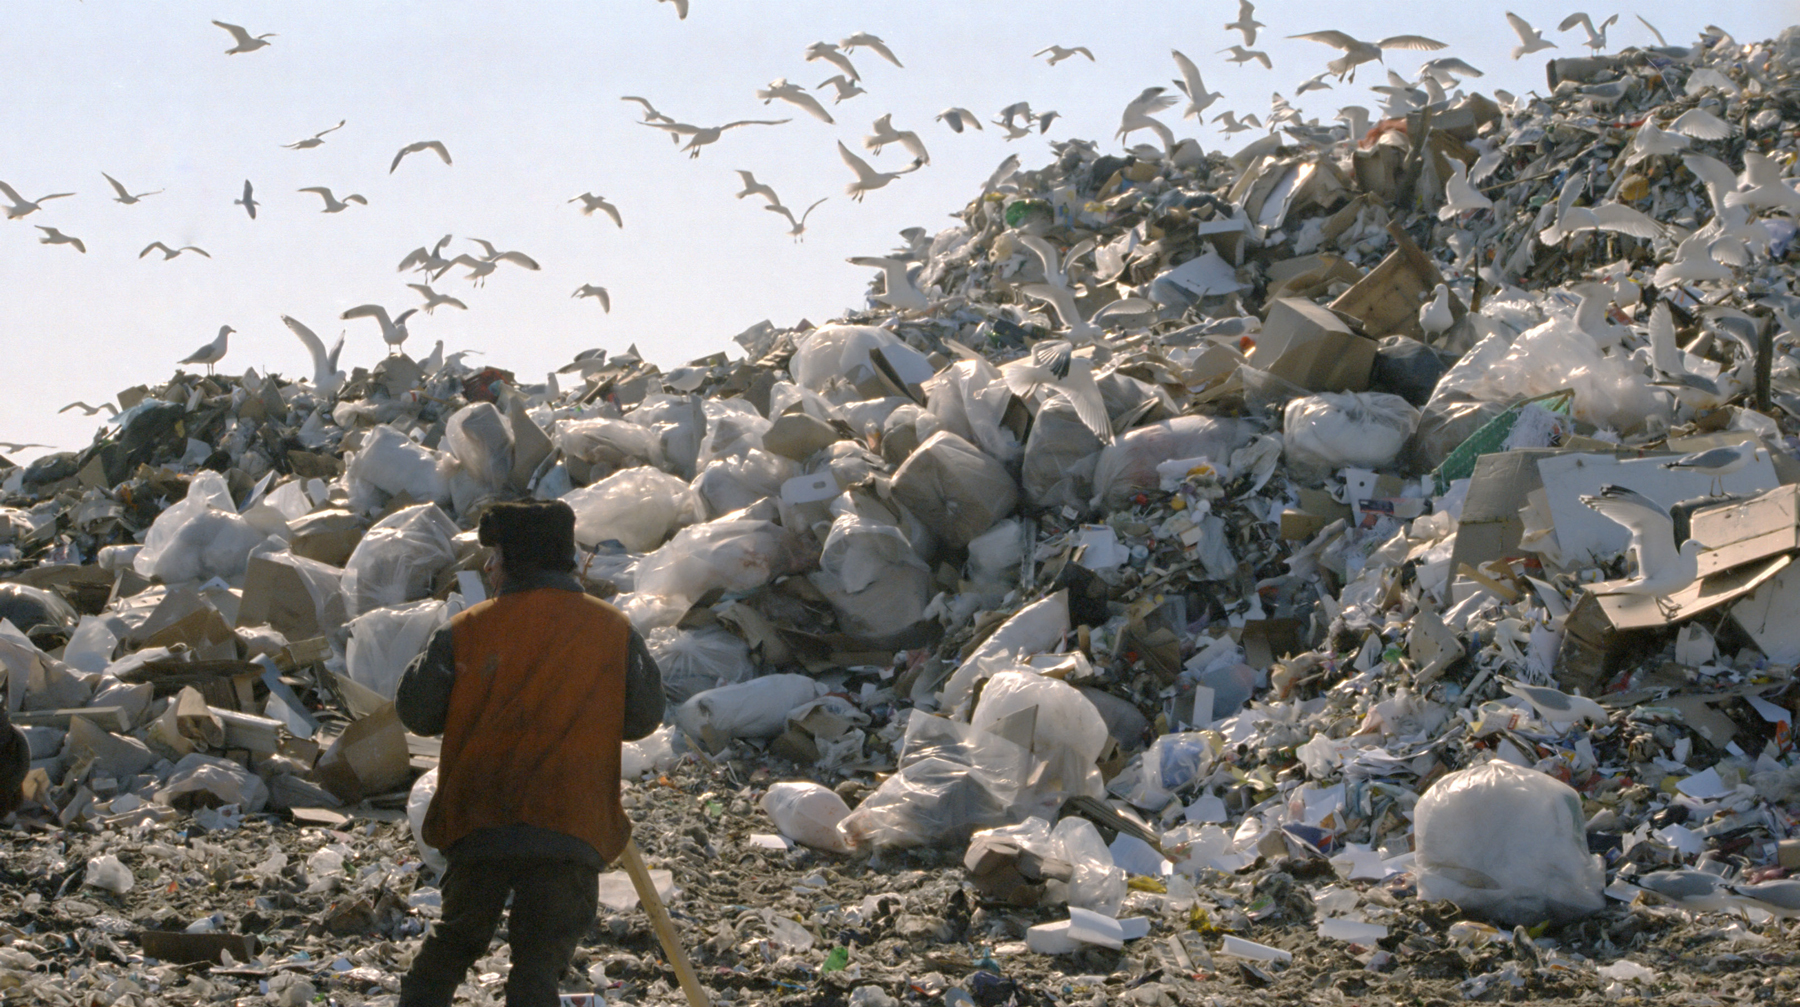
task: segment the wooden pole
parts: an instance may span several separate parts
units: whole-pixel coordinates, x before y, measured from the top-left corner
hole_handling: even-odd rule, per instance
[[[690,1007],[711,1007],[710,998],[701,986],[676,932],[674,924],[660,898],[650,874],[634,841],[628,841],[619,859],[629,874],[643,906],[674,970]]]

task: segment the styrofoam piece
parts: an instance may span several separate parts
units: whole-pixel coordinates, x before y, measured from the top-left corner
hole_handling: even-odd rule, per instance
[[[1220,952],[1224,954],[1255,961],[1290,961],[1293,956],[1291,952],[1227,934],[1223,939],[1223,943]]]
[[[1123,948],[1124,930],[1117,919],[1088,909],[1071,906],[1069,925],[1067,932],[1068,938],[1085,943],[1116,949]]]
[[[1344,917],[1329,917],[1319,920],[1317,932],[1320,937],[1361,944],[1369,944],[1388,935],[1388,929],[1385,925],[1369,923]]]
[[[1028,929],[1026,936],[1027,946],[1032,952],[1047,955],[1058,955],[1071,953],[1083,946],[1082,942],[1073,939],[1068,933],[1071,921],[1061,920],[1050,923],[1033,926]]]

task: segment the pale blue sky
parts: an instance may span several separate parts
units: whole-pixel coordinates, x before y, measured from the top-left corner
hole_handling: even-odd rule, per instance
[[[534,274],[503,264],[482,290],[450,272],[435,285],[470,305],[414,316],[408,350],[421,357],[438,338],[533,382],[583,348],[637,346],[664,366],[735,346],[728,338],[756,321],[822,321],[861,301],[870,274],[843,259],[887,252],[905,226],[944,227],[1008,152],[1035,168],[1051,157],[1044,136],[1007,143],[996,128],[956,135],[932,117],[949,105],[989,118],[1015,100],[1060,112],[1048,139],[1091,138],[1111,150],[1121,108],[1142,90],[1175,77],[1171,46],[1193,58],[1224,107],[1265,114],[1271,96],[1322,70],[1334,49],[1282,36],[1334,28],[1365,39],[1420,32],[1488,73],[1470,87],[1542,91],[1545,56],[1584,54],[1581,31],[1554,32],[1567,8],[1530,0],[1512,6],[1562,47],[1514,62],[1503,6],[1265,2],[1256,12],[1274,71],[1223,62],[1236,2],[769,2],[694,0],[687,20],[654,0],[313,4],[17,0],[0,44],[0,177],[27,197],[74,191],[22,220],[0,220],[0,334],[14,378],[0,402],[0,439],[83,447],[97,421],[54,410],[75,398],[96,403],[133,384],[159,382],[224,323],[238,330],[221,370],[306,374],[309,359],[277,315],[292,314],[330,340],[347,330],[346,365],[372,365],[385,351],[373,321],[338,321],[344,308],[373,301],[398,311],[419,302],[395,267],[408,250],[454,233],[451,252],[478,252],[471,235],[529,254],[544,266]],[[838,71],[801,58],[806,45],[864,30],[884,38],[906,67],[897,69],[865,49],[851,55],[869,92],[833,106],[835,126],[751,93],[779,76],[810,88]],[[869,156],[858,141],[882,113],[923,137],[933,163],[854,204],[842,192],[851,175],[835,153],[840,138],[882,171],[906,165],[897,146]],[[1669,6],[1645,13],[1673,43],[1686,44],[1711,20],[1748,42],[1771,37],[1795,17],[1791,2]],[[674,119],[706,126],[739,119],[793,118],[786,126],[738,128],[690,161],[619,96],[641,94]],[[758,198],[734,199],[741,167],[772,186],[796,213],[823,195],[800,245]],[[1327,121],[1342,104],[1377,105],[1378,64],[1332,90],[1310,92],[1294,104]],[[236,56],[213,18],[277,35],[266,49]],[[1229,150],[1260,133],[1224,137],[1177,114],[1161,116],[1180,135]],[[311,185],[364,194],[370,205],[323,215]],[[587,190],[621,207],[624,229],[565,202]],[[135,258],[152,240],[203,246],[213,258]],[[1030,54],[1052,43],[1089,46],[1097,57],[1048,65]],[[1653,41],[1628,9],[1608,37],[1611,49]],[[440,138],[456,163],[417,153],[387,173],[403,143]],[[130,207],[113,203],[103,170],[137,191],[167,189]],[[38,244],[39,223],[83,239],[89,251]],[[343,119],[349,123],[313,150],[280,149]],[[262,206],[254,222],[232,203],[248,177]],[[585,282],[609,288],[614,310],[569,295]],[[1429,53],[1395,52],[1386,64],[1411,78]]]

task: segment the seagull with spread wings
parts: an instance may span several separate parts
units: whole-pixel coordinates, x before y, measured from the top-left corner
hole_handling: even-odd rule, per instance
[[[446,165],[453,164],[451,156],[442,142],[436,140],[413,142],[401,148],[394,158],[390,166],[390,175],[394,172],[402,160],[410,154],[428,150],[435,152]]]
[[[379,324],[383,340],[390,346],[390,354],[400,353],[400,347],[409,336],[406,320],[420,309],[410,308],[393,318],[382,305],[365,304],[354,307],[343,312],[339,318],[346,320],[358,318],[374,318]]]
[[[10,200],[12,205],[5,207],[6,219],[18,219],[38,210],[42,202],[54,199],[72,197],[76,193],[55,193],[39,197],[35,200],[27,200],[8,184],[0,180],[0,193]]]
[[[80,238],[64,234],[55,228],[41,225],[37,225],[37,229],[44,232],[45,236],[39,239],[40,244],[67,244],[72,246],[79,252],[85,254],[86,250],[85,245]]]
[[[324,144],[323,137],[329,133],[343,127],[347,120],[341,120],[338,124],[321,131],[308,138],[291,144],[279,145],[285,149],[311,149]]]
[[[336,199],[329,187],[316,186],[302,188],[296,191],[320,195],[324,203],[322,213],[337,213],[343,211],[352,203],[367,205],[367,199],[359,194],[351,194],[346,196],[341,200]]]
[[[149,243],[140,253],[138,258],[142,259],[154,250],[160,250],[164,261],[172,259],[187,251],[191,251],[211,259],[210,254],[203,249],[192,245],[182,246],[172,249],[160,240]]]
[[[679,149],[689,152],[690,158],[698,158],[703,147],[718,141],[725,131],[743,126],[754,125],[778,125],[788,123],[791,119],[781,120],[740,120],[713,127],[697,127],[679,123],[671,125],[658,123],[646,123],[646,125],[689,136],[689,143]]]
[[[241,26],[213,20],[212,23],[231,34],[235,41],[235,46],[223,52],[228,55],[246,53],[271,45],[266,39],[276,37],[276,33],[267,33],[253,37]]]
[[[847,53],[858,47],[867,47],[897,67],[904,68],[902,64],[887,45],[878,37],[867,32],[858,32],[838,42],[841,50]]]
[[[909,167],[896,172],[877,172],[865,161],[849,150],[840,140],[838,144],[841,160],[857,174],[857,179],[846,186],[846,193],[855,201],[861,202],[866,192],[883,187],[893,180],[922,166],[922,162],[916,161]]]
[[[345,373],[338,369],[338,360],[344,344],[344,339],[342,335],[328,352],[321,339],[310,328],[290,316],[283,314],[280,319],[300,340],[307,350],[313,365],[313,385],[318,394],[328,397],[335,395],[346,379]]]
[[[1189,99],[1188,105],[1181,117],[1204,120],[1204,111],[1222,96],[1222,93],[1208,91],[1197,66],[1187,57],[1178,50],[1171,49],[1171,54],[1183,77],[1173,82]]]
[[[814,209],[829,197],[823,197],[810,205],[797,220],[788,208],[777,202],[764,206],[765,210],[781,214],[789,221],[791,228],[787,233],[798,242],[803,240],[806,219]]]
[[[1295,35],[1288,38],[1319,42],[1343,50],[1344,55],[1328,63],[1327,68],[1341,80],[1348,78],[1353,81],[1355,68],[1364,63],[1383,60],[1383,51],[1387,49],[1434,50],[1445,48],[1447,44],[1424,36],[1408,34],[1387,37],[1375,42],[1359,40],[1341,31],[1329,30]]]
[[[597,211],[602,212],[612,219],[617,227],[622,228],[622,217],[617,207],[601,196],[597,196],[588,191],[572,198],[566,202],[574,203],[578,201],[582,203],[581,211],[584,216],[590,216]]]
[[[584,284],[570,295],[574,298],[593,298],[600,304],[606,313],[610,313],[610,296],[605,288],[592,284]]]
[[[425,303],[419,308],[428,314],[433,314],[437,306],[448,305],[467,311],[467,304],[452,296],[438,293],[427,284],[410,283],[405,285],[418,292],[425,298]]]
[[[125,205],[135,204],[145,197],[163,192],[165,190],[158,190],[135,194],[130,193],[124,185],[109,175],[103,172],[103,176],[109,183],[117,194],[114,201]]]
[[[1033,54],[1034,57],[1051,54],[1046,64],[1052,66],[1061,61],[1070,58],[1078,54],[1086,57],[1092,62],[1096,60],[1089,49],[1083,46],[1067,47],[1056,45],[1051,45]]]

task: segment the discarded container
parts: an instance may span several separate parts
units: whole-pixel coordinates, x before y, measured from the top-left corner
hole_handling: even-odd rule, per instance
[[[837,825],[851,812],[841,797],[834,792],[817,784],[802,782],[785,782],[772,785],[759,803],[782,834],[803,845],[836,853],[848,853],[851,849]]]

